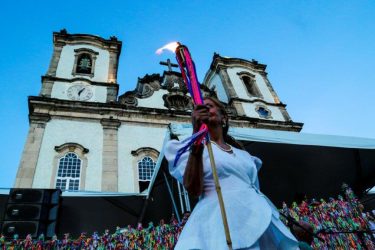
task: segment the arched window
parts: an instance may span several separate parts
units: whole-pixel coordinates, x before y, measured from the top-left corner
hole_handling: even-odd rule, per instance
[[[138,167],[139,177],[139,181],[150,181],[152,177],[154,170],[156,164],[151,157],[147,156],[142,159],[143,160],[138,161]]]
[[[138,149],[131,152],[131,153],[134,157],[134,161],[133,162],[134,166],[135,176],[138,177],[139,192],[142,192],[146,190],[149,186],[151,180],[154,174],[156,165],[156,159],[158,159],[159,153],[158,151],[152,148],[148,147],[141,147],[143,148],[138,148]]]
[[[53,188],[59,188],[63,191],[67,190],[72,191],[81,190],[85,190],[86,168],[87,170],[88,160],[86,154],[90,151],[79,144],[71,142],[69,142],[55,147],[56,154],[54,158],[53,170],[50,187]]]
[[[79,55],[77,63],[76,72],[76,73],[85,74],[91,74],[92,70],[92,60],[91,55],[87,53],[82,53],[84,54]]]
[[[249,96],[252,97],[256,97],[263,98],[263,97],[258,87],[256,82],[255,75],[251,74],[248,72],[241,72],[237,73],[240,77],[246,89]]]
[[[59,160],[59,164],[57,173],[56,182],[56,188],[58,188],[62,190],[63,191],[67,190],[71,191],[75,191],[79,190],[80,179],[82,162],[75,153],[71,152],[69,152]]]
[[[243,76],[242,79],[248,92],[251,96],[257,96],[257,94],[254,87],[254,83],[253,79],[252,79],[248,76]]]
[[[81,49],[76,49],[74,50],[75,54],[75,60],[73,68],[72,75],[74,76],[78,75],[83,76],[93,77],[94,75],[95,63],[96,59],[99,54],[99,53],[91,49],[85,48],[79,48]]]

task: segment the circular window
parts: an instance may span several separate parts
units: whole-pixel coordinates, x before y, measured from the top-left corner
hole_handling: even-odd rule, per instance
[[[267,108],[260,106],[259,105],[256,109],[256,111],[261,118],[269,118],[271,113],[270,110],[267,109]]]

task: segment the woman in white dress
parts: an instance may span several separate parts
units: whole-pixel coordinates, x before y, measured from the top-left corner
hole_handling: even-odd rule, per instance
[[[251,155],[240,146],[234,139],[227,135],[228,129],[228,117],[222,104],[214,98],[204,98],[204,105],[196,105],[192,114],[192,121],[194,133],[198,131],[202,123],[207,124],[214,155],[225,207],[233,249],[298,249],[298,242],[279,218],[279,213],[270,200],[259,191],[257,172],[261,166],[261,160]],[[177,151],[186,144],[176,140],[171,140],[166,144],[164,152],[169,164],[170,173],[183,184],[190,194],[200,198],[184,228],[174,249],[196,249],[213,250],[228,249],[226,242],[223,224],[219,205],[214,183],[207,149],[202,145],[194,145],[175,162]]]

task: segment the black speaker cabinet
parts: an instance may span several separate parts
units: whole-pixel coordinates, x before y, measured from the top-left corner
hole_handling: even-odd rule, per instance
[[[58,213],[60,205],[60,200],[61,190],[57,189],[11,189],[8,201],[6,206],[2,228],[2,233],[7,237],[12,237],[16,234],[18,234],[20,238],[24,238],[30,233],[34,238],[42,234],[46,237],[52,237],[56,232],[56,226],[58,217]]]
[[[11,189],[10,192],[9,196],[8,203],[21,203],[42,204],[58,204],[60,199],[61,191],[60,189],[18,189],[14,188],[16,189]]]
[[[39,235],[44,234],[45,237],[50,238],[54,236],[56,232],[55,233],[56,227],[56,221],[47,222],[35,221],[4,221],[2,227],[3,235],[8,238],[13,238],[14,234],[18,234],[21,239],[24,239],[29,233],[33,238],[37,238]]]

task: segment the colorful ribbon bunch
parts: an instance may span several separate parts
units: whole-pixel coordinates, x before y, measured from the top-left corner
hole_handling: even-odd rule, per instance
[[[194,105],[202,105],[203,101],[202,94],[200,90],[200,85],[197,77],[195,65],[193,61],[190,53],[187,47],[184,45],[179,44],[179,45],[176,49],[176,58],[184,81],[192,98]],[[202,142],[207,133],[207,124],[202,124],[199,131],[206,131],[197,138],[195,143],[198,144]]]
[[[162,220],[156,227],[151,222],[146,229],[140,224],[135,228],[129,226],[123,229],[117,228],[116,232],[112,234],[107,230],[100,236],[96,231],[90,236],[83,232],[77,239],[72,239],[69,233],[64,234],[63,238],[59,239],[55,236],[50,240],[45,240],[43,234],[37,239],[32,239],[29,234],[26,239],[22,240],[15,236],[13,240],[7,241],[4,236],[0,235],[0,249],[5,250],[13,250],[20,249],[31,250],[54,249],[58,250],[93,249],[101,250],[110,249],[135,249],[140,250],[147,249],[162,250],[173,249],[180,233],[187,219],[186,215],[180,224],[173,218],[169,224],[163,222]]]
[[[319,202],[314,199],[309,203],[305,201],[298,205],[294,202],[289,209],[285,203],[280,211],[284,214],[289,214],[295,221],[304,221],[308,223],[314,228],[314,232],[325,241],[315,238],[310,246],[314,249],[340,249],[344,250],[357,249],[375,249],[375,245],[374,236],[370,233],[357,233],[370,230],[370,224],[375,224],[374,219],[370,213],[363,213],[362,206],[352,191],[348,186],[344,186],[344,196],[338,196],[338,199],[330,198],[328,202],[322,199]],[[176,243],[185,223],[188,218],[186,214],[180,224],[173,217],[168,225],[162,221],[156,227],[151,222],[146,229],[140,224],[135,228],[128,226],[125,228],[119,228],[112,234],[107,230],[100,236],[96,231],[90,236],[83,232],[77,239],[72,239],[68,233],[64,235],[62,239],[58,239],[56,236],[49,240],[45,240],[43,234],[36,239],[32,239],[29,234],[24,240],[20,239],[16,236],[11,240],[6,240],[4,236],[0,235],[0,249],[8,250],[23,249],[102,249],[153,249],[157,250],[172,249]],[[280,217],[284,223],[288,225],[288,221]]]
[[[187,47],[178,43],[178,45],[175,52],[177,61],[184,81],[187,87],[194,105],[203,105],[203,99],[202,94],[200,90],[200,86],[196,72],[196,69],[190,53]],[[176,166],[178,161],[183,153],[187,151],[191,146],[193,144],[201,144],[205,138],[207,143],[209,139],[208,134],[208,129],[206,124],[202,124],[198,132],[194,134],[190,137],[184,140],[184,146],[178,150],[174,162],[174,166]]]
[[[311,202],[303,201],[298,206],[295,201],[289,209],[284,202],[281,212],[290,216],[297,221],[303,221],[309,223],[314,229],[314,231],[324,242],[315,237],[310,247],[317,249],[375,249],[375,232],[371,233],[370,223],[375,219],[368,213],[364,213],[362,205],[355,196],[353,192],[346,184],[343,185],[344,197],[339,194],[338,199],[330,198],[328,202],[322,199],[318,202],[312,198]],[[288,224],[288,221],[282,218],[285,224]]]
[[[193,100],[194,104],[203,104],[203,100],[199,85],[198,78],[197,78],[195,65],[191,57],[191,55],[187,47],[184,45],[179,44],[179,45],[176,49],[176,58],[180,68],[182,76],[191,96]]]

